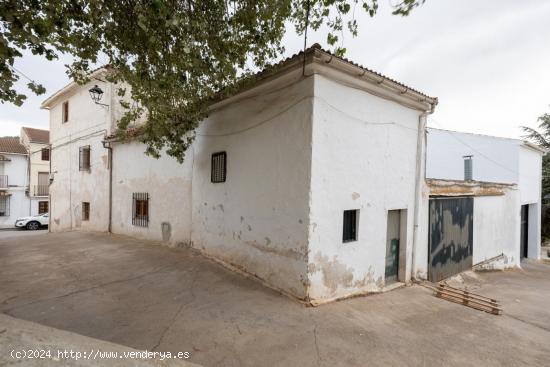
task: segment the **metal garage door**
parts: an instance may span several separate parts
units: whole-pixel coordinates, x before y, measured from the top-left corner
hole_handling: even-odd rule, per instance
[[[429,208],[429,267],[428,276],[430,281],[436,282],[472,268],[473,239],[473,198],[469,197],[461,197],[459,198],[434,198],[430,199]]]

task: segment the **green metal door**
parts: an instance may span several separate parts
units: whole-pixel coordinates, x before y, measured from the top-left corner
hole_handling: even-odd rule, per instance
[[[472,268],[473,240],[473,197],[454,197],[452,198],[431,198],[429,202],[429,266],[428,277],[430,281],[436,282]]]

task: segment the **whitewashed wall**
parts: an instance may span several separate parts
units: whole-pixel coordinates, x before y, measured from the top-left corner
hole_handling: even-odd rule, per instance
[[[519,218],[520,205],[529,204],[529,230],[528,253],[530,258],[540,258],[540,232],[542,153],[525,145],[522,140],[505,138],[435,129],[429,129],[427,143],[427,165],[426,174],[428,178],[460,180],[464,178],[463,155],[473,155],[473,178],[480,181],[514,183],[518,185],[518,193],[514,208],[508,207],[515,219]],[[510,213],[494,212],[494,216],[500,219],[500,226],[503,232],[508,232],[504,228],[512,225],[517,226],[514,239],[517,251],[519,255],[520,238],[519,221],[511,219]],[[483,226],[476,231],[488,239],[494,232],[486,231]],[[495,252],[501,247],[498,241],[493,241]],[[474,242],[474,249],[481,244]],[[503,252],[507,251],[504,244]],[[474,218],[478,215],[474,211]]]
[[[541,153],[526,146],[521,146],[519,150],[519,180],[518,184],[520,192],[520,201],[521,205],[529,205],[528,251],[528,258],[540,259],[541,233],[541,195],[542,173],[542,157]]]
[[[108,152],[101,143],[105,136],[111,132],[111,114],[114,107],[106,107],[95,104],[91,99],[88,90],[95,84],[99,84],[105,92],[102,102],[110,101],[111,89],[109,84],[95,81],[77,89],[65,97],[61,96],[50,109],[50,141],[52,145],[51,160],[51,169],[54,179],[50,187],[50,215],[51,231],[70,230],[77,229],[97,231],[108,231],[108,189],[109,185],[108,162]],[[91,171],[79,171],[79,147],[91,145]],[[82,202],[90,202],[90,221],[82,221]],[[69,100],[69,121],[62,124],[62,102]]]
[[[499,269],[508,268],[519,266],[520,262],[520,253],[518,243],[520,223],[520,216],[517,210],[519,198],[519,191],[516,189],[510,189],[505,191],[505,195],[497,196],[480,196],[474,198],[473,231],[473,264],[477,264],[485,260],[504,254],[504,259],[487,264],[484,268]]]
[[[130,143],[114,143],[113,148],[113,207],[112,232],[164,242],[174,245],[181,243],[189,244],[191,240],[191,180],[193,164],[193,149],[187,152],[184,162],[180,164],[174,159],[165,155],[158,159],[144,155],[145,145],[137,142]],[[148,227],[132,226],[132,195],[137,192],[149,194],[149,222]],[[163,234],[162,227],[165,222],[165,229]]]
[[[407,209],[407,236],[399,245],[406,250],[406,272],[408,280],[412,247],[417,140],[420,112],[356,89],[344,86],[320,75],[315,77],[315,87],[311,194],[310,245],[308,266],[310,282],[310,298],[317,300],[326,300],[368,291],[379,291],[384,287],[387,220],[387,210]],[[343,210],[359,209],[358,242],[342,243]]]
[[[300,298],[305,298],[307,281],[306,264],[311,148],[312,77],[281,90],[279,83],[290,83],[296,74],[279,79],[266,90],[252,91],[246,99],[228,104],[212,113],[199,129],[196,143],[193,182],[193,227],[192,236],[193,246],[221,260],[256,276],[272,286]],[[227,151],[227,181],[223,183],[210,183],[211,153]]]
[[[484,135],[465,133],[429,128],[427,139],[427,158],[426,177],[430,178],[460,180],[464,179],[464,155],[473,155],[473,180],[507,183],[518,183],[518,176],[519,158],[517,149],[521,142],[514,139],[501,138]]]
[[[103,135],[85,138],[63,146],[60,146],[52,152],[57,158],[52,160],[52,171],[54,179],[50,187],[50,219],[52,231],[77,229],[95,231],[108,231],[108,192],[109,184],[108,161],[108,151],[102,145]],[[90,145],[91,167],[90,171],[79,171],[79,147]],[[82,221],[82,202],[90,202],[90,220]]]
[[[11,195],[9,200],[10,210],[10,216],[0,216],[0,227],[14,227],[15,221],[18,217],[30,216],[30,201],[25,192],[28,183],[27,176],[28,159],[26,155],[3,153],[0,154],[11,160],[7,162],[0,162],[0,165],[3,165],[3,169],[0,174],[8,176],[8,184],[10,187],[6,191]]]

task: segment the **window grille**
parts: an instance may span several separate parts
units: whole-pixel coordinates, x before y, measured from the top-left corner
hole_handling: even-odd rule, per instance
[[[136,226],[146,227],[148,226],[149,218],[148,214],[149,212],[148,207],[149,201],[149,197],[148,193],[133,193],[133,206],[132,210],[133,214],[132,219],[132,224]]]
[[[88,202],[82,202],[82,220],[84,221],[88,221],[90,217],[90,203]]]
[[[50,149],[48,148],[43,148],[41,151],[41,160],[45,161],[49,161],[50,157]]]
[[[89,145],[87,146],[83,146],[79,148],[79,170],[82,171],[89,171],[91,166],[90,164],[91,150]]]
[[[41,214],[48,213],[49,202],[47,201],[39,201],[38,206],[38,214]]]
[[[211,183],[221,183],[226,181],[226,172],[227,168],[226,159],[226,152],[220,152],[212,154],[211,165]]]

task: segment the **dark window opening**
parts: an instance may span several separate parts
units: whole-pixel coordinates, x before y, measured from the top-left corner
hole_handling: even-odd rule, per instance
[[[90,169],[90,155],[91,157],[90,150],[91,152],[90,146],[84,146],[79,148],[79,170],[82,171],[89,171]]]
[[[82,202],[82,220],[84,221],[88,221],[90,217],[90,203],[88,202]]]
[[[3,216],[9,216],[10,214],[10,197],[8,196],[0,196],[0,217]]]
[[[49,161],[50,157],[50,152],[49,148],[43,148],[41,151],[41,160],[45,161]]]
[[[48,213],[49,202],[47,201],[39,201],[38,204],[38,214],[43,214]]]
[[[62,108],[62,123],[64,123],[68,122],[69,116],[69,102],[67,101],[63,103]]]
[[[226,173],[227,169],[226,158],[226,152],[220,152],[212,154],[211,162],[211,183],[221,183],[226,181]]]
[[[149,198],[148,193],[133,193],[133,206],[132,213],[133,211],[132,224],[138,226],[147,227],[149,219],[148,215],[149,209],[148,211],[148,206]]]
[[[358,210],[345,210],[343,218],[343,242],[348,242],[357,241],[357,226]]]

